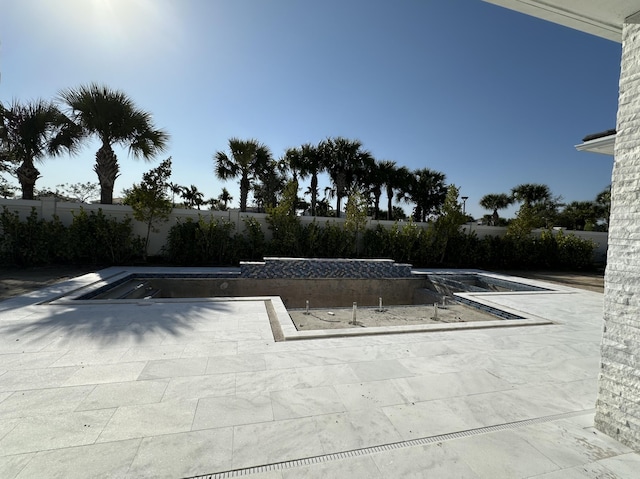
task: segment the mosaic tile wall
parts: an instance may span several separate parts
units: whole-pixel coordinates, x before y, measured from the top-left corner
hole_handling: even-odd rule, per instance
[[[338,259],[309,259],[287,258],[265,258],[265,262],[241,262],[241,278],[257,278],[261,279],[280,278],[350,278],[362,279],[383,278],[402,278],[411,277],[411,265],[395,263],[391,260],[360,260]]]

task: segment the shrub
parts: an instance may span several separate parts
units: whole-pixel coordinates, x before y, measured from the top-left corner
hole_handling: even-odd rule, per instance
[[[73,222],[69,227],[65,227],[57,217],[50,221],[39,218],[34,207],[25,221],[21,221],[17,212],[11,212],[4,206],[0,219],[0,229],[2,233],[0,240],[0,257],[2,263],[21,266],[31,266],[71,262],[83,264],[120,264],[141,258],[143,243],[141,239],[132,234],[131,220],[127,218],[122,222],[104,215],[101,210],[88,214],[83,210],[74,215]]]
[[[593,265],[593,255],[596,245],[593,241],[582,239],[572,234],[565,235],[561,230],[555,236],[558,252],[558,260],[560,267],[568,269],[587,269]]]
[[[100,208],[97,213],[92,210],[88,215],[82,207],[79,212],[73,214],[73,220],[68,230],[68,239],[71,246],[69,255],[72,262],[84,264],[122,264],[141,259],[144,252],[144,240],[133,233],[131,218],[126,218],[120,222],[115,218],[106,216]]]
[[[234,254],[232,234],[235,229],[235,224],[227,220],[214,218],[207,221],[200,215],[196,232],[196,243],[203,263],[208,264],[229,264],[233,263]]]
[[[247,217],[242,219],[245,227],[243,235],[236,235],[234,238],[234,244],[236,248],[237,257],[243,260],[259,260],[264,257],[266,245],[265,236],[260,223],[254,217]]]
[[[39,218],[34,207],[25,221],[21,221],[17,212],[11,212],[4,206],[0,218],[0,229],[2,233],[0,240],[0,252],[3,263],[21,266],[28,266],[46,264],[52,260],[52,254],[59,249],[56,244],[60,244],[60,237],[50,236],[50,228],[46,222]]]
[[[299,256],[303,255],[302,246],[302,228],[300,220],[296,215],[297,191],[298,185],[296,181],[290,181],[286,186],[281,200],[277,206],[272,208],[267,208],[268,215],[267,221],[272,232],[272,239],[268,247],[269,254],[274,255]]]
[[[392,252],[391,229],[387,229],[379,224],[373,229],[368,229],[364,231],[362,240],[363,248],[362,247],[363,256],[370,258],[393,258]],[[393,228],[397,228],[397,224],[395,224]]]
[[[323,228],[314,220],[313,222],[302,228],[302,246],[305,256],[310,257],[316,257],[321,256],[321,251],[323,248]]]
[[[190,265],[197,264],[201,259],[199,256],[199,249],[196,240],[197,236],[196,232],[199,228],[198,223],[189,218],[185,222],[177,221],[175,225],[170,228],[167,237],[167,241],[163,249],[164,256],[169,263],[183,265]]]
[[[333,257],[344,258],[353,257],[355,253],[355,234],[344,229],[340,224],[327,222],[321,230],[321,235],[317,253],[313,256],[326,257]]]
[[[215,219],[205,220],[201,215],[197,223],[189,218],[184,222],[179,221],[170,229],[164,249],[164,255],[169,263],[183,265],[210,265],[231,264],[237,260],[236,250],[234,246],[234,238],[231,233],[235,230],[235,226],[231,221]]]

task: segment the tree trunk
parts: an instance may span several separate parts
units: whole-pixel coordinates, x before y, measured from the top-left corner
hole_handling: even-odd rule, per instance
[[[250,186],[250,182],[247,174],[244,172],[240,182],[240,212],[246,212],[247,207],[247,203],[248,193]]]
[[[374,193],[374,202],[375,200],[374,209],[374,217],[376,220],[379,219],[379,206],[381,194],[381,191],[377,190]]]
[[[27,163],[23,163],[20,167],[16,169],[16,175],[21,185],[22,193],[22,199],[27,200],[34,200],[34,194],[35,184],[40,175],[40,173],[33,164]]]
[[[318,181],[317,174],[313,172],[311,179],[311,213],[314,218],[316,215],[317,196],[318,192],[317,189],[318,185]]]
[[[96,163],[94,167],[94,170],[98,176],[101,189],[101,204],[113,204],[113,193],[115,181],[119,174],[119,167],[117,163],[117,158],[110,145],[106,144],[103,144],[96,154]]]
[[[335,183],[336,193],[336,217],[340,218],[341,214],[341,199],[345,196],[346,182],[346,176],[345,172],[341,171],[336,175]]]
[[[387,187],[388,206],[387,215],[387,220],[391,220],[393,219],[392,212],[392,210],[393,188],[389,187]]]

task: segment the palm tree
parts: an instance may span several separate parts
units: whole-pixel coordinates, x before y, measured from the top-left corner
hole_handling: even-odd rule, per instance
[[[296,171],[302,179],[311,176],[309,191],[311,197],[311,216],[317,216],[318,190],[318,175],[325,170],[324,157],[320,145],[316,146],[307,143],[298,148],[294,148],[287,150],[286,157],[294,173],[294,179]]]
[[[479,203],[482,208],[489,210],[493,210],[491,224],[493,226],[497,226],[499,222],[499,216],[498,211],[506,208],[513,203],[513,198],[506,194],[501,193],[499,194],[488,194],[482,197]]]
[[[514,201],[523,203],[518,213],[518,216],[527,212],[531,215],[533,227],[548,226],[554,219],[557,214],[558,207],[560,206],[561,197],[553,197],[548,186],[543,184],[522,184],[512,188],[512,197]]]
[[[228,203],[232,201],[234,199],[233,198],[229,192],[224,186],[221,193],[218,197],[217,200],[221,203],[222,209],[226,211],[228,206]]]
[[[415,205],[413,217],[417,221],[425,222],[429,215],[438,213],[444,203],[447,193],[447,188],[445,184],[445,174],[426,168],[412,171],[398,197],[408,202],[413,202]]]
[[[192,184],[190,187],[183,187],[181,192],[181,196],[185,203],[188,208],[192,208],[195,206],[199,211],[201,205],[204,204],[204,194],[198,190],[196,186]]]
[[[216,176],[223,180],[240,177],[240,212],[246,212],[248,195],[258,174],[271,159],[271,153],[266,146],[253,139],[249,140],[241,140],[237,138],[231,138],[229,142],[230,157],[225,151],[219,151],[214,154]]]
[[[386,169],[389,163],[396,164],[393,162],[382,162],[375,161],[370,169],[364,177],[364,181],[366,182],[366,192],[373,197],[373,217],[378,220],[380,215],[380,210],[379,206],[383,188],[386,184],[388,180],[388,172]]]
[[[521,202],[528,207],[541,203],[551,201],[552,197],[549,187],[543,184],[522,184],[512,188],[512,198],[514,201]]]
[[[181,196],[183,191],[184,187],[178,184],[171,182],[169,182],[167,186],[172,195],[172,200],[171,198],[173,208],[176,208],[175,197],[177,195]]]
[[[573,201],[565,206],[559,216],[559,220],[562,226],[564,226],[574,230],[585,230],[588,225],[594,226],[600,215],[600,211],[595,201]]]
[[[254,199],[259,211],[264,212],[268,208],[273,208],[277,205],[279,198],[282,194],[287,182],[286,172],[288,164],[284,161],[269,160],[263,167],[256,172],[255,177],[256,181],[253,187],[254,193]],[[295,203],[297,204],[297,180],[293,180],[296,185],[295,191],[296,195]]]
[[[378,163],[378,165],[383,184],[385,186],[387,198],[387,220],[393,220],[393,204],[394,190],[399,189],[405,182],[409,174],[407,167],[397,167],[396,161],[384,160]]]
[[[59,110],[53,103],[42,100],[36,100],[29,103],[23,104],[15,100],[8,108],[0,105],[0,162],[6,170],[10,169],[10,165],[20,163],[15,172],[22,189],[22,199],[30,200],[34,198],[35,184],[40,175],[35,165],[36,161],[41,161],[47,156],[57,156],[65,150],[71,153],[76,152],[81,133],[74,123]]]
[[[362,187],[364,182],[363,180],[367,172],[370,171],[375,160],[368,151],[362,149],[362,145],[360,141],[356,140],[350,140],[340,137],[332,139],[330,138],[322,142],[319,146],[323,156],[323,161],[334,185],[336,201],[336,217],[340,216],[342,198],[354,187]]]
[[[115,144],[127,147],[130,154],[135,158],[152,159],[154,155],[165,149],[169,138],[167,133],[153,126],[151,115],[135,106],[132,100],[122,91],[109,89],[109,87],[92,83],[78,88],[65,90],[60,93],[60,97],[70,108],[72,117],[87,135],[96,135],[102,143],[96,154],[96,162],[94,170],[98,176],[101,189],[101,204],[112,204],[114,184],[120,170],[113,148]]]

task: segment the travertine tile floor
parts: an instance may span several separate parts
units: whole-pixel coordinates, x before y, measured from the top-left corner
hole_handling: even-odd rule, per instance
[[[35,304],[98,279],[94,274],[0,303],[0,478],[62,477],[180,478],[237,470],[235,477],[270,478],[423,478],[638,478],[640,455],[592,428],[597,383],[603,295],[564,287],[554,294],[499,294],[492,297],[493,302],[556,322],[552,325],[480,330],[274,342],[263,301],[99,305]]]

